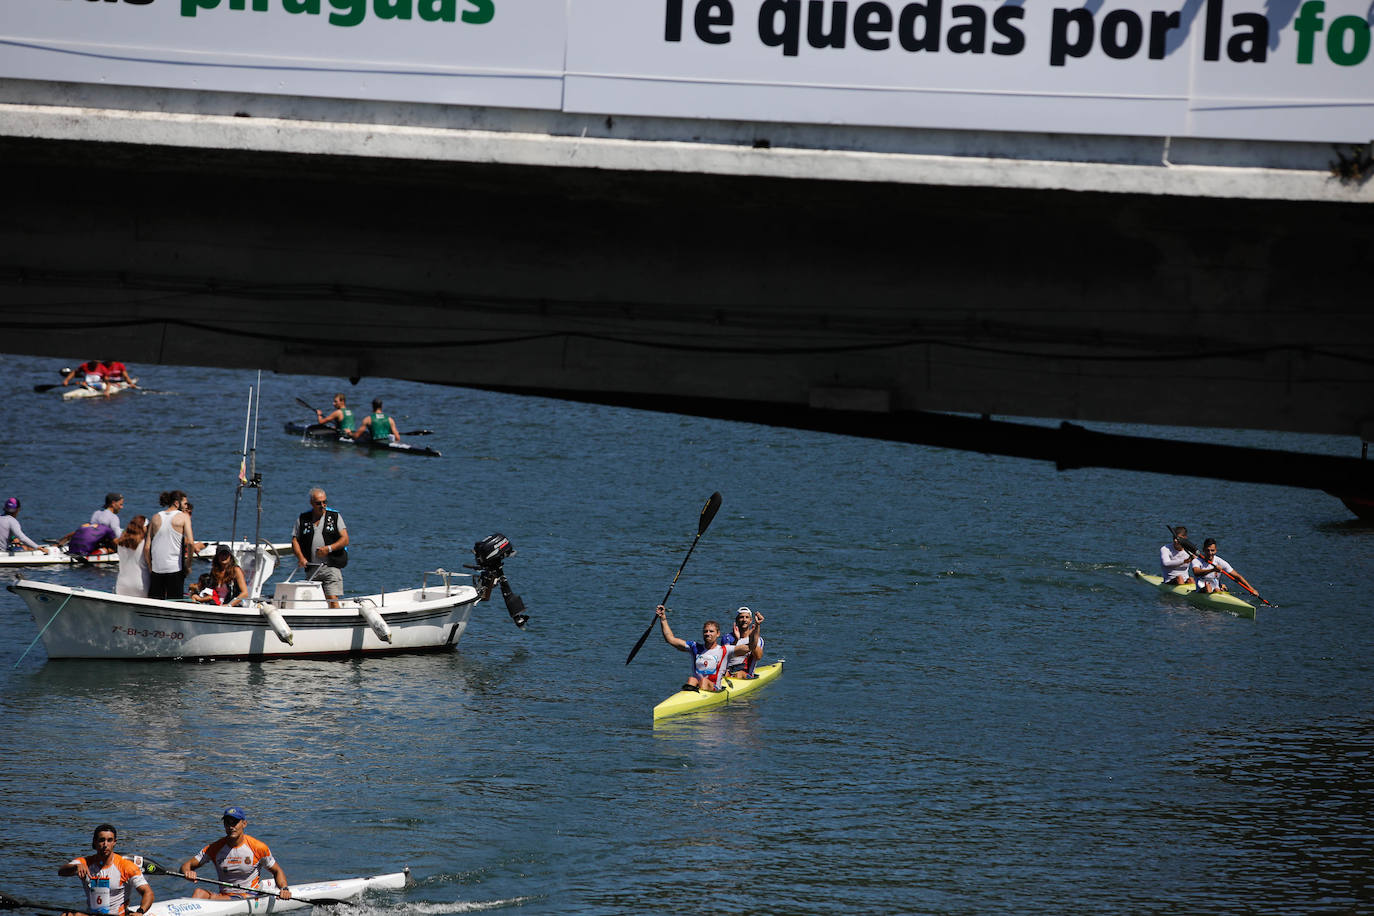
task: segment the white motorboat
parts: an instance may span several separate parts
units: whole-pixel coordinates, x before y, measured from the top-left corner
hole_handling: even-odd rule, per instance
[[[32,551],[0,552],[0,568],[56,565],[115,564],[119,562],[118,552],[111,550],[85,555],[70,554],[63,548],[50,546],[46,553]],[[244,540],[233,541],[225,540],[207,541],[205,547],[195,554],[197,559],[211,560],[220,545],[228,545],[238,554],[253,548],[251,542]],[[275,556],[285,556],[292,553],[291,543],[272,543],[265,545]]]
[[[514,553],[506,539],[496,535],[508,549],[478,566],[476,574],[454,573],[441,569],[423,574],[419,587],[341,599],[337,608],[329,606],[319,582],[277,582],[270,598],[260,596],[261,589],[276,562],[264,552],[240,558],[252,597],[241,606],[220,606],[183,599],[165,600],[126,596],[104,591],[20,579],[7,588],[26,602],[34,617],[49,658],[148,659],[257,659],[279,657],[367,655],[455,648],[466,628],[472,609],[500,584],[511,617],[522,627],[526,619],[520,598],[510,593],[501,561]]]
[[[254,916],[300,909],[313,906],[315,901],[336,901],[357,899],[366,891],[403,889],[409,882],[409,869],[402,872],[368,877],[348,878],[330,881],[291,885],[291,898],[286,900],[270,895],[266,895],[229,900],[203,899],[187,897],[156,901],[147,912],[148,916]],[[270,881],[263,884],[266,889],[276,890]]]

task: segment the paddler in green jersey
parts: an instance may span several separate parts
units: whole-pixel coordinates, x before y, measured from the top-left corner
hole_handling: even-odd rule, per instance
[[[394,420],[382,411],[382,400],[378,398],[372,401],[372,413],[363,419],[361,426],[351,436],[356,439],[361,439],[365,434],[378,441],[400,441],[400,435],[396,427]]]
[[[324,415],[317,409],[317,416],[319,424],[326,424],[335,423],[341,431],[352,434],[355,429],[354,413],[347,407],[345,395],[341,393],[335,393],[333,400],[334,409],[329,415]]]

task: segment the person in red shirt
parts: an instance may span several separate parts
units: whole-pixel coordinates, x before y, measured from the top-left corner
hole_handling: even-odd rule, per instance
[[[126,913],[127,888],[137,889],[141,896],[140,907],[145,913],[154,903],[154,894],[143,874],[141,866],[113,852],[117,839],[117,832],[111,824],[101,824],[93,831],[92,846],[95,854],[77,857],[59,867],[58,874],[64,877],[77,876],[81,878],[87,895],[87,910],[91,913],[121,916]]]

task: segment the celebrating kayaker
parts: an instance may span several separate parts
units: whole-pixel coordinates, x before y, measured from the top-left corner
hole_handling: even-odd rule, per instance
[[[670,645],[693,656],[693,672],[681,689],[688,691],[717,691],[725,673],[728,660],[735,655],[743,656],[758,648],[759,630],[756,626],[750,629],[748,642],[728,645],[721,641],[719,624],[713,620],[706,621],[703,625],[701,642],[679,638],[674,635],[666,618],[667,609],[661,604],[655,609],[665,641]]]
[[[4,503],[3,514],[0,518],[0,548],[11,553],[33,551],[49,552],[49,548],[38,544],[24,534],[17,518],[21,505],[17,497],[9,497]]]
[[[126,912],[128,888],[139,890],[141,898],[140,907],[145,913],[154,903],[154,894],[143,873],[142,868],[114,852],[117,839],[117,830],[111,824],[100,824],[94,830],[91,843],[94,855],[79,856],[59,867],[58,874],[64,877],[77,876],[82,880],[87,896],[87,910],[92,913],[120,916]]]
[[[1191,582],[1191,555],[1185,547],[1188,531],[1185,526],[1178,526],[1173,529],[1175,536],[1171,542],[1160,547],[1161,576],[1165,585],[1185,585]]]
[[[758,662],[762,658],[764,642],[760,629],[764,619],[762,613],[756,613],[746,606],[742,606],[737,610],[732,633],[722,640],[736,645],[749,642],[751,636],[756,637],[756,644],[746,655],[736,655],[732,654],[729,658],[726,677],[748,679],[754,677],[754,670]]]
[[[241,807],[232,806],[224,809],[222,820],[225,836],[209,844],[181,865],[182,876],[194,881],[197,877],[195,869],[209,861],[214,864],[220,881],[236,886],[221,888],[220,892],[213,893],[198,887],[193,892],[194,898],[227,900],[255,897],[255,890],[261,886],[259,874],[264,870],[271,874],[276,884],[276,893],[284,900],[292,898],[286,876],[267,845],[245,833],[246,814]]]
[[[349,408],[344,393],[336,393],[333,398],[333,411],[326,415],[317,409],[316,412],[319,425],[335,425],[340,431],[352,434],[355,429],[355,423],[353,411]]]
[[[1213,593],[1219,590],[1225,590],[1225,586],[1220,580],[1220,574],[1224,571],[1253,592],[1253,587],[1226,561],[1217,555],[1217,543],[1215,539],[1208,538],[1203,541],[1200,553],[1190,564],[1191,574],[1196,583],[1198,590]]]
[[[393,419],[382,411],[383,403],[381,399],[377,398],[372,401],[372,413],[363,419],[362,424],[350,435],[355,439],[359,439],[369,435],[373,440],[401,442],[400,435]]]

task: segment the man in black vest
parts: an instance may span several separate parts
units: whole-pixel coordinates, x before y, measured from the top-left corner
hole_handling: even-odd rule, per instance
[[[348,562],[347,548],[350,541],[344,522],[337,510],[328,508],[326,493],[322,488],[314,488],[308,493],[312,509],[299,516],[293,531],[292,546],[299,565],[307,571],[307,578],[321,582],[330,607],[340,607],[339,599],[342,595],[342,569]]]

